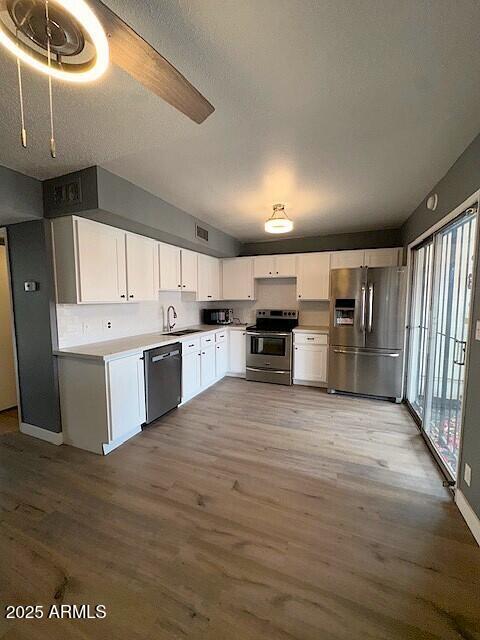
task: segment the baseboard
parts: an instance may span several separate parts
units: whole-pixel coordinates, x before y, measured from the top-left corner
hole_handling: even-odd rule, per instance
[[[103,454],[106,455],[123,444],[128,440],[134,436],[142,432],[141,426],[136,427],[136,428],[125,434],[121,437],[109,443],[102,443]]]
[[[226,375],[228,377],[234,377],[241,378],[245,379],[246,374],[244,373],[231,372],[227,372]]]
[[[457,488],[455,492],[455,501],[459,510],[478,544],[480,545],[480,520],[471,507],[461,490]]]
[[[306,386],[322,388],[327,388],[327,382],[310,381],[298,379],[293,379],[293,384],[295,385]]]
[[[64,441],[62,432],[59,433],[50,431],[27,423],[22,422],[20,425],[20,432],[27,435],[46,441],[57,446],[62,445]]]

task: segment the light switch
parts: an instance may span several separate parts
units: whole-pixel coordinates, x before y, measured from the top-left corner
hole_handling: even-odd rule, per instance
[[[475,339],[478,341],[480,341],[480,320],[477,320],[476,322],[476,326]]]

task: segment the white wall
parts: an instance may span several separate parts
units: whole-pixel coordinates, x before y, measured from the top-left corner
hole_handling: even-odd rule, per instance
[[[306,325],[329,325],[329,303],[321,301],[299,302],[296,297],[296,279],[292,278],[270,280],[262,279],[256,280],[256,300],[252,302],[248,301],[224,301],[217,306],[233,307],[234,316],[242,322],[254,324],[257,309],[269,309],[273,308],[286,309],[299,309],[299,323]]]
[[[6,247],[0,244],[0,411],[10,408],[17,405],[13,339],[11,323],[11,304],[6,253]]]
[[[187,301],[182,298],[182,294],[175,292],[160,292],[158,301],[131,304],[57,305],[57,315],[59,348],[114,339],[122,337],[166,330],[166,315],[167,309],[170,304],[174,305],[178,316],[175,326],[179,328],[199,324],[201,320],[201,310],[209,304]],[[111,328],[107,328],[107,322],[111,322]]]

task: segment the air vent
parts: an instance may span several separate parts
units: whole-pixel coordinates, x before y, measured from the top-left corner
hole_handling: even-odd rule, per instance
[[[82,203],[81,185],[80,178],[71,182],[52,185],[52,199],[51,203],[53,208],[57,209],[66,206],[76,205]]]
[[[209,231],[203,228],[198,225],[196,225],[196,237],[206,242],[208,242],[209,238]]]

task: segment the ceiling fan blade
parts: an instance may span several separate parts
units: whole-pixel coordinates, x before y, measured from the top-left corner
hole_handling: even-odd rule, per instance
[[[120,67],[144,86],[197,123],[201,123],[215,110],[212,104],[169,62],[127,24],[100,0],[89,0],[89,4],[96,13],[104,28],[109,39],[111,62]]]

